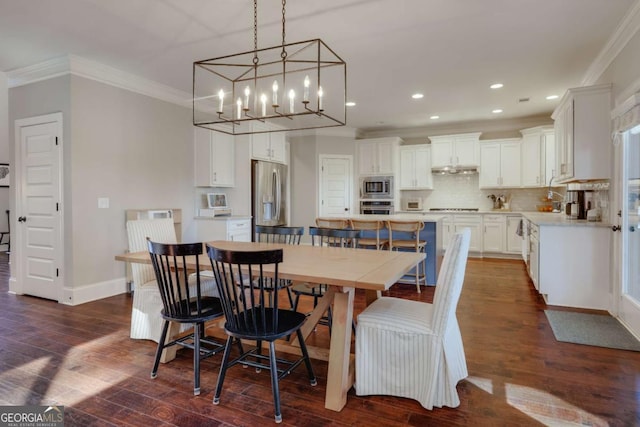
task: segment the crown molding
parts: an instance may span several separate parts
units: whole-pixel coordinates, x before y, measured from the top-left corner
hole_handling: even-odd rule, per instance
[[[109,66],[74,55],[68,55],[7,72],[8,87],[13,88],[49,79],[68,74],[79,76],[129,91],[137,93],[189,108],[192,106],[192,94],[171,87]]]
[[[590,66],[585,74],[581,83],[582,86],[589,86],[595,84],[602,75],[627,44],[632,37],[637,33],[640,28],[640,0],[636,0],[630,8],[612,35],[607,43]]]

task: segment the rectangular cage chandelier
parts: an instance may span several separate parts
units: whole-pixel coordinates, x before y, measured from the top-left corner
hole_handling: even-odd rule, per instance
[[[282,45],[258,49],[257,36],[257,0],[254,0],[254,50],[200,61],[193,62],[193,125],[233,135],[300,130],[341,126],[346,125],[346,63],[320,39],[285,44],[285,12],[286,0],[282,0]]]

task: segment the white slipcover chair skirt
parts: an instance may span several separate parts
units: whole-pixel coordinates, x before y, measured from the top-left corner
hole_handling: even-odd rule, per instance
[[[163,320],[160,314],[163,307],[152,264],[131,263],[131,268],[134,287],[130,334],[131,339],[146,339],[158,342],[161,335]],[[126,225],[130,252],[148,251],[147,236],[153,241],[164,243],[177,243],[176,235],[173,220],[169,218],[162,219],[130,220]],[[201,275],[201,291],[203,295],[217,296],[216,284],[211,274],[203,271]],[[191,276],[190,280],[194,293],[196,284],[195,276]],[[180,333],[190,328],[189,323],[180,326]]]
[[[433,304],[388,297],[379,298],[370,305],[358,316],[356,339],[356,378],[355,387],[357,395],[389,395],[414,399],[427,409],[444,406],[457,407],[460,403],[456,387],[457,383],[468,376],[462,339],[455,312],[463,284],[470,239],[470,230],[466,229],[453,236],[446,252],[438,280]]]

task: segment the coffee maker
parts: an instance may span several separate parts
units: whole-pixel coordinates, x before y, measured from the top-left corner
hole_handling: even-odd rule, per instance
[[[569,184],[566,193],[566,207],[565,212],[567,216],[570,216],[575,219],[587,219],[587,212],[593,208],[594,208],[593,189],[586,190],[583,185],[577,184]]]

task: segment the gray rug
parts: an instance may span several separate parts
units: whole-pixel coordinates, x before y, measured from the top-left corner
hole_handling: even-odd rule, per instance
[[[556,339],[559,341],[625,350],[640,351],[640,342],[616,319],[609,315],[591,314],[573,312],[550,310],[545,310],[545,314],[548,319],[554,333]]]

